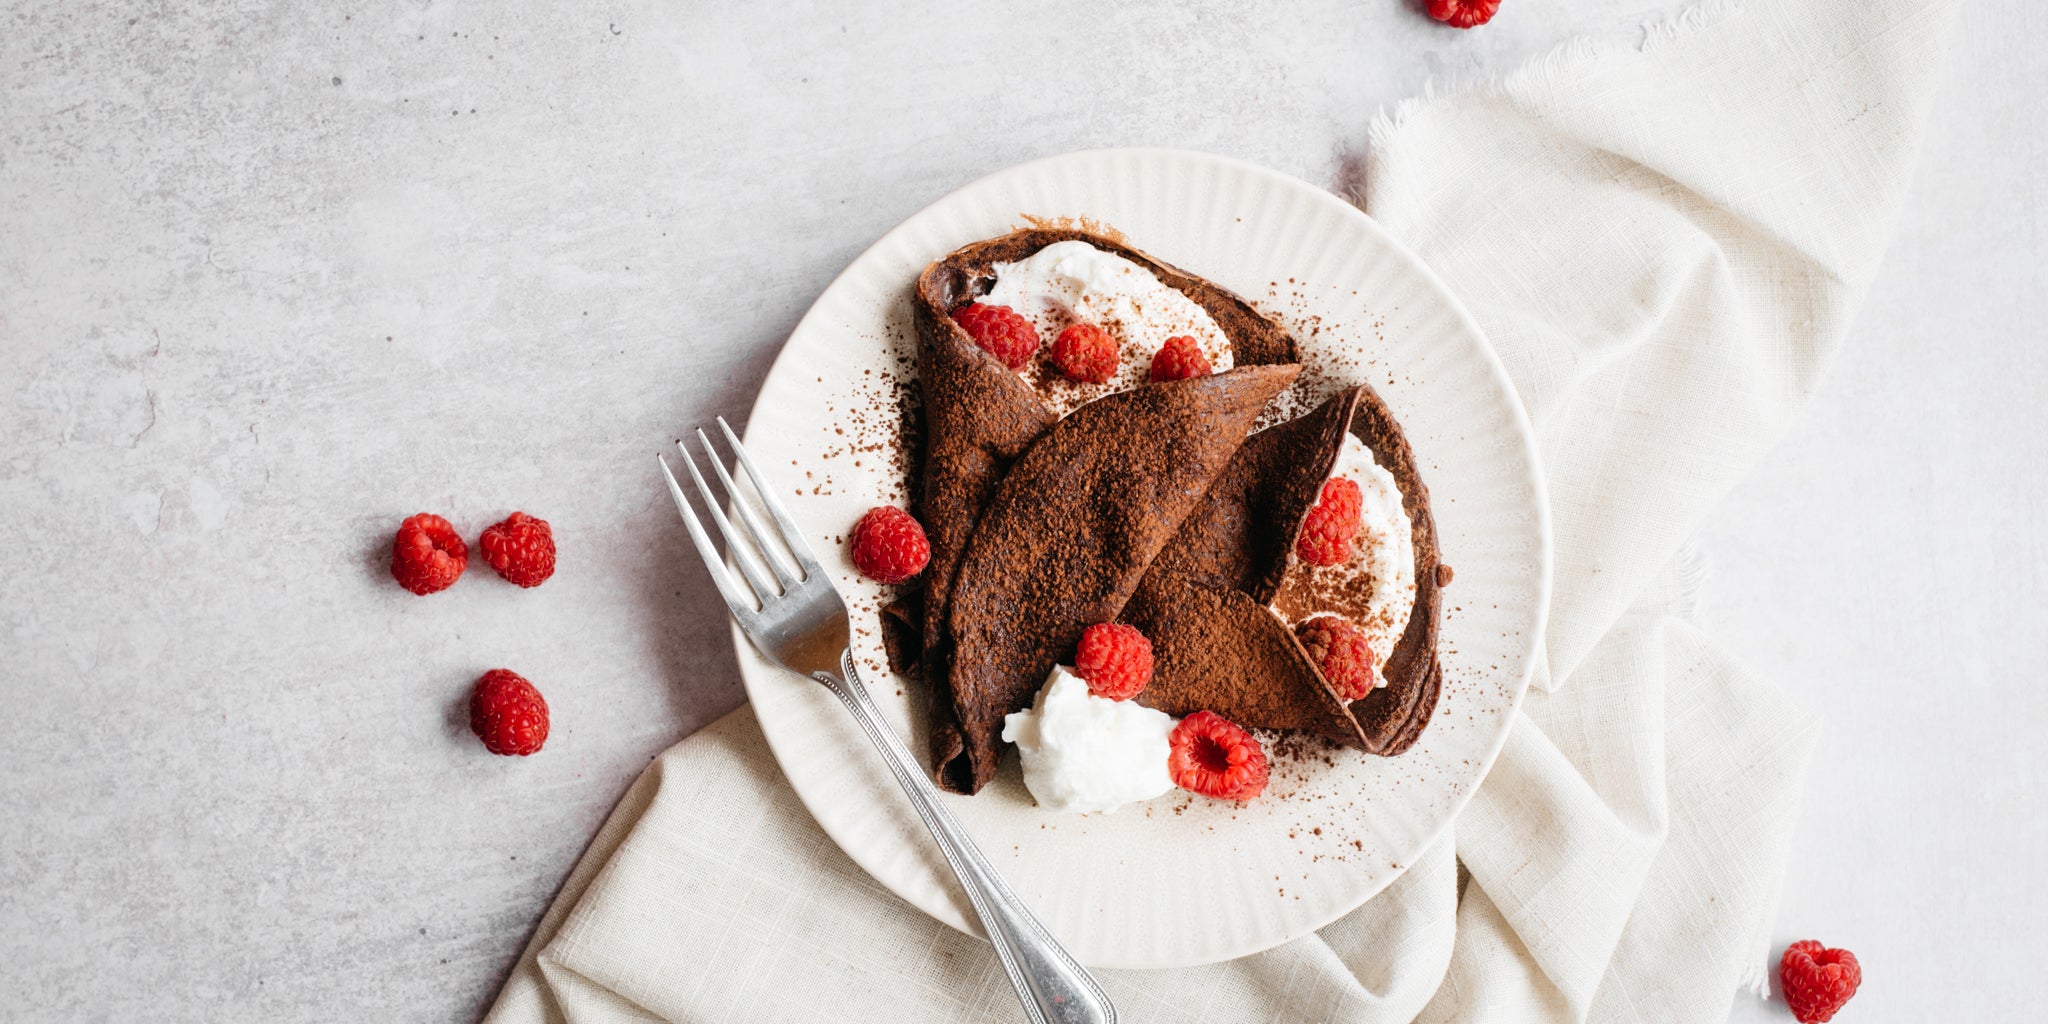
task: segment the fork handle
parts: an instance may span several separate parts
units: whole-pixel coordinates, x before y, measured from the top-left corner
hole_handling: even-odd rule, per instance
[[[841,677],[822,671],[814,676],[839,698],[879,750],[961,883],[1033,1024],[1115,1024],[1115,1010],[1097,982],[1047,931],[995,871],[942,804],[919,763],[882,716],[860,680],[850,650],[840,656]]]

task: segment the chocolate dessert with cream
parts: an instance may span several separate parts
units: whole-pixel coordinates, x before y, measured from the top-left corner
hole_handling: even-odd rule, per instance
[[[1123,616],[1151,637],[1158,660],[1153,681],[1139,700],[1174,715],[1207,709],[1245,725],[1309,731],[1388,757],[1411,747],[1433,710],[1439,677],[1435,648],[1440,620],[1439,556],[1428,496],[1405,438],[1376,392],[1361,384],[1338,393],[1312,412],[1254,435],[1155,565]],[[1307,564],[1294,544],[1326,480],[1367,478],[1364,522],[1351,555],[1331,567]],[[1362,631],[1373,654],[1371,691],[1348,700],[1327,679],[1295,634],[1298,624],[1328,615],[1341,616]]]
[[[1298,375],[1297,346],[1286,330],[1234,294],[1095,231],[1029,229],[963,247],[926,268],[913,295],[925,440],[918,507],[933,549],[923,590],[884,612],[893,663],[915,667],[930,690],[933,775],[948,790],[975,793],[993,777],[1002,752],[1004,717],[1048,705],[1040,692],[1090,624],[1127,620],[1150,638],[1158,661],[1139,703],[1177,717],[1206,709],[1245,726],[1310,731],[1374,753],[1396,754],[1417,736],[1434,704],[1437,552],[1426,496],[1399,428],[1370,387],[1349,388],[1301,418],[1250,435],[1251,424]],[[1375,663],[1372,693],[1346,703],[1295,636],[1295,623],[1324,615],[1341,615],[1364,630]],[[1305,564],[1291,552],[1333,473],[1357,485],[1360,528],[1350,555],[1331,565]],[[1100,375],[1085,380],[1056,366],[1050,342],[1078,324],[1093,332]]]

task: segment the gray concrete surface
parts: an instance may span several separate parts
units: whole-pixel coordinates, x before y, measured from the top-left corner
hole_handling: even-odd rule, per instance
[[[651,473],[650,453],[688,424],[744,411],[782,337],[838,268],[907,213],[980,174],[1035,156],[1090,146],[1157,144],[1221,151],[1340,188],[1355,179],[1372,113],[1424,84],[1502,73],[1577,33],[1622,34],[1676,2],[1512,0],[1493,26],[1464,35],[1428,23],[1412,0],[1273,4],[836,5],[339,3],[6,3],[0,6],[0,1019],[27,1021],[459,1021],[479,1014],[582,845],[641,764],[741,698],[723,625]],[[2048,999],[2039,971],[2048,833],[2042,823],[2044,484],[2043,227],[2047,15],[2016,0],[1986,0],[1968,27],[1897,244],[1824,396],[1770,464],[1729,502],[1705,540],[1717,568],[1702,615],[1767,674],[1828,712],[1781,927],[1858,949],[1872,978],[1855,1020],[2011,1019]],[[421,600],[396,590],[382,567],[396,521],[420,509],[448,514],[468,536],[517,507],[555,523],[563,568],[546,587],[521,593],[477,565],[454,590]],[[515,762],[486,755],[465,733],[460,702],[477,672],[504,664],[540,681],[556,711],[545,755]],[[1738,1020],[1783,1020],[1782,1007],[1738,1001]]]

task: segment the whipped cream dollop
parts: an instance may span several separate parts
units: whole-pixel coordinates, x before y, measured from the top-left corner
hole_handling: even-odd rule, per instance
[[[996,263],[992,290],[974,301],[1012,308],[1035,324],[1047,353],[1060,333],[1073,323],[1086,322],[1102,327],[1119,345],[1120,359],[1116,374],[1103,384],[1076,383],[1039,361],[1025,373],[1056,413],[1062,416],[1090,400],[1146,382],[1152,357],[1170,337],[1192,336],[1216,373],[1234,366],[1230,342],[1212,316],[1196,302],[1139,264],[1076,239],[1051,244],[1021,261]]]
[[[1415,596],[1413,526],[1403,507],[1400,489],[1392,473],[1377,464],[1370,449],[1354,435],[1346,434],[1331,476],[1347,478],[1358,486],[1361,496],[1361,528],[1352,558],[1335,566],[1319,567],[1303,562],[1292,551],[1274,609],[1291,624],[1321,613],[1336,613],[1352,620],[1364,634],[1374,656],[1375,687],[1388,685],[1383,669],[1410,618]]]
[[[1111,812],[1124,805],[1157,797],[1175,788],[1168,771],[1169,736],[1177,722],[1170,715],[1127,701],[1115,701],[1090,694],[1086,682],[1065,666],[1056,666],[1030,708],[1006,716],[1002,739],[1018,746],[1026,785],[1039,805],[1054,811]]]

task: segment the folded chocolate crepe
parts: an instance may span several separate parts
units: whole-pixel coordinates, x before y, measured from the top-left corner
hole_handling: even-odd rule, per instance
[[[1367,385],[1340,392],[1303,417],[1267,429],[1249,439],[1147,573],[1122,616],[1152,639],[1155,659],[1154,677],[1138,701],[1178,716],[1207,709],[1246,726],[1310,731],[1378,755],[1398,755],[1414,743],[1433,711],[1441,678],[1435,655],[1440,613],[1437,540],[1427,494],[1404,436],[1384,403]],[[1357,436],[1397,481],[1412,528],[1417,592],[1407,627],[1382,670],[1389,683],[1347,706],[1320,673],[1287,624],[1268,608],[1280,588],[1295,536],[1334,466],[1347,432]]]
[[[994,736],[1003,715],[1028,702],[1028,689],[1019,699],[1008,675],[998,683],[956,672],[952,606],[962,558],[998,486],[1018,458],[1058,420],[1025,379],[980,348],[951,318],[951,312],[989,289],[997,263],[1019,261],[1058,241],[1081,240],[1136,263],[1204,308],[1231,342],[1236,369],[1211,379],[1233,379],[1246,368],[1297,363],[1294,339],[1236,295],[1104,236],[1072,229],[1031,229],[966,246],[929,266],[917,280],[912,308],[918,335],[918,373],[924,401],[924,453],[918,510],[933,548],[922,593],[885,610],[884,625],[893,664],[916,665],[930,688],[930,745],[936,777],[942,786],[960,792],[975,792],[995,770]],[[1202,405],[1236,406],[1261,387],[1181,381],[1194,385],[1176,416],[1130,400],[1116,404],[1130,416],[1159,415],[1204,445],[1226,445],[1210,476],[1242,441],[1250,420],[1231,428],[1217,419],[1203,423]],[[1122,432],[1113,414],[1096,412],[1086,421],[1097,431]],[[1162,543],[1188,508],[1170,511]],[[1170,447],[1190,439],[1164,434],[1156,440]],[[1032,690],[1050,669],[1050,662],[1037,670]],[[1111,588],[1095,600],[1101,605],[1119,588]],[[1270,382],[1271,374],[1254,374],[1261,382]],[[1144,385],[1137,393],[1169,385]]]
[[[1351,747],[1366,747],[1366,736],[1337,693],[1320,674],[1289,628],[1268,607],[1281,586],[1294,536],[1333,467],[1359,393],[1350,388],[1302,417],[1270,427],[1249,439],[1147,573],[1123,616],[1153,642],[1154,675],[1138,701],[1178,717],[1207,709],[1246,726],[1310,731]]]
[[[1202,378],[1146,385],[1092,401],[1058,423],[1020,457],[996,489],[960,561],[947,616],[953,647],[949,678],[962,749],[939,767],[939,775],[973,793],[996,772],[1002,717],[1027,706],[1055,665],[1070,658],[1085,628],[1116,620],[1156,556],[1236,452],[1264,406],[1293,381],[1297,365],[1241,367]]]

